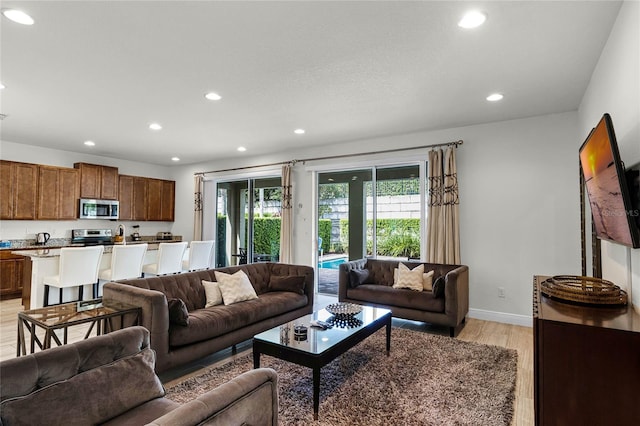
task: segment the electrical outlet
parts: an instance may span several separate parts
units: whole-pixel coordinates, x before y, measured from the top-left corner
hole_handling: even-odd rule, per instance
[[[498,290],[498,297],[501,298],[505,298],[506,296],[505,292],[505,288],[503,287],[499,287]]]

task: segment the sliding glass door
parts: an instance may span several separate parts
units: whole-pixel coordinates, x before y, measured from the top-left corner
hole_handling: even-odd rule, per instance
[[[216,182],[216,267],[220,267],[266,261],[277,261],[279,256],[281,177],[268,177],[269,178],[250,179]]]
[[[420,258],[421,248],[421,227],[424,222],[424,185],[420,185],[421,167],[420,163],[400,166],[377,167],[355,170],[334,171],[318,174],[318,293],[337,294],[337,272],[340,264],[346,261],[370,257],[407,260]]]

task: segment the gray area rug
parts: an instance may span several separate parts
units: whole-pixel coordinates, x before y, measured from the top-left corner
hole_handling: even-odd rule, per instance
[[[274,368],[278,373],[279,387],[280,425],[508,425],[512,420],[516,376],[517,354],[515,350],[461,341],[456,339],[404,329],[394,328],[392,332],[391,353],[388,358],[385,353],[385,333],[382,329],[322,369],[319,420],[314,423],[312,413],[312,375],[310,369],[262,355],[260,366]],[[252,368],[252,357],[246,355],[167,389],[167,397],[177,402],[184,403]]]

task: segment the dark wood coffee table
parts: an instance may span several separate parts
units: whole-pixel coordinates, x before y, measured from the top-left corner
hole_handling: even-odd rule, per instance
[[[313,400],[314,420],[318,419],[320,379],[321,368],[372,334],[386,325],[386,351],[389,356],[391,335],[391,310],[364,306],[361,312],[352,317],[354,322],[359,324],[350,328],[334,326],[332,329],[322,330],[310,327],[310,320],[321,320],[326,321],[332,318],[331,314],[323,309],[290,322],[266,331],[257,335],[253,338],[253,348],[254,368],[260,368],[260,355],[265,354],[300,365],[311,368],[313,372]],[[307,339],[300,341],[294,338],[294,329],[295,325],[305,325],[308,329]]]

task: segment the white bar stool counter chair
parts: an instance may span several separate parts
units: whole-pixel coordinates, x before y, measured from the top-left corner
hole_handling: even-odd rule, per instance
[[[106,281],[113,281],[138,278],[142,276],[142,271],[145,255],[149,244],[124,245],[113,245],[111,255],[111,268],[101,270],[99,274],[99,279]]]
[[[147,264],[142,267],[143,274],[162,275],[173,274],[182,272],[182,261],[187,246],[187,242],[178,242],[174,243],[160,243],[158,247],[157,262],[152,264]]]
[[[182,267],[184,271],[193,271],[206,269],[210,268],[213,248],[213,241],[191,241],[188,260],[183,260]]]
[[[43,277],[44,291],[44,306],[49,306],[49,288],[54,287],[59,288],[59,303],[63,303],[63,288],[78,287],[78,300],[83,300],[83,289],[84,285],[93,285],[93,298],[97,298],[97,291],[98,275],[101,258],[104,250],[104,246],[99,245],[97,246],[70,248],[65,247],[60,249],[59,270],[58,275]]]

